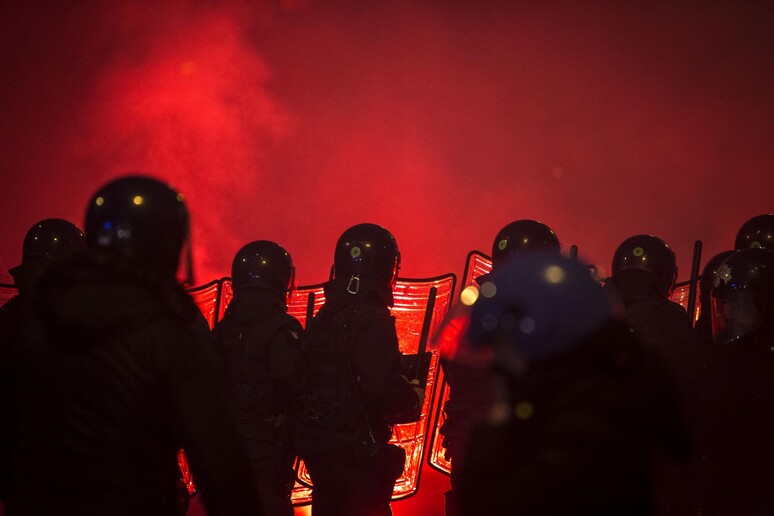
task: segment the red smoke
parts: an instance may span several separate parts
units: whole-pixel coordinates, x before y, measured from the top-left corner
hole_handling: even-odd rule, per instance
[[[147,171],[171,181],[186,194],[193,215],[195,249],[200,283],[228,273],[232,254],[248,240],[276,239],[294,255],[301,284],[325,280],[335,239],[347,226],[364,221],[379,222],[395,233],[404,254],[404,276],[430,276],[449,271],[460,273],[466,252],[474,247],[487,252],[496,231],[511,220],[534,217],[551,225],[565,245],[578,244],[582,255],[606,268],[617,244],[631,234],[646,232],[662,236],[676,248],[685,279],[693,240],[704,239],[707,256],[731,245],[738,225],[755,214],[772,211],[771,135],[774,117],[770,95],[772,42],[767,34],[772,8],[731,6],[641,7],[498,7],[469,3],[357,2],[260,4],[181,2],[90,3],[77,10],[61,6],[5,8],[2,58],[7,74],[0,91],[10,106],[3,123],[4,231],[1,253],[8,267],[18,263],[20,242],[26,229],[42,217],[64,216],[80,223],[87,198],[105,180],[128,171]]]
[[[21,238],[33,221],[62,215],[80,223],[86,199],[100,183],[129,170],[149,171],[171,181],[186,193],[192,212],[200,282],[227,273],[233,252],[250,239],[277,239],[294,254],[301,283],[320,282],[327,274],[333,242],[345,227],[365,220],[380,223],[394,231],[404,252],[404,275],[427,276],[461,269],[467,249],[488,250],[495,231],[511,220],[532,216],[551,225],[565,244],[579,244],[582,255],[606,267],[617,243],[633,233],[655,233],[673,244],[686,277],[692,240],[702,238],[707,255],[730,246],[737,226],[753,215],[772,210],[771,146],[772,108],[769,92],[772,46],[767,30],[772,9],[760,7],[621,7],[506,8],[475,4],[338,2],[331,5],[170,3],[86,4],[82,9],[18,7],[4,15],[3,62],[9,73],[1,89],[10,106],[3,125],[5,223],[1,254],[8,266],[17,264]]]

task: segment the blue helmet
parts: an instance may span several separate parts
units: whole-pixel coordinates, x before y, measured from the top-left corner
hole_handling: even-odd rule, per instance
[[[528,361],[539,361],[571,349],[614,316],[614,307],[612,298],[607,288],[601,286],[593,280],[586,265],[554,253],[539,252],[518,256],[498,269],[481,285],[479,297],[473,305],[467,339],[471,346],[479,346],[499,342],[513,347]]]

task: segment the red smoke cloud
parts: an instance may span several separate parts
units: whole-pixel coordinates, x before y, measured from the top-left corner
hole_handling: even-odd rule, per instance
[[[58,215],[80,222],[87,197],[105,180],[128,171],[148,171],[171,181],[186,194],[193,215],[195,250],[200,283],[228,273],[232,253],[249,240],[267,238],[283,243],[295,257],[301,283],[321,282],[327,275],[335,238],[348,226],[365,220],[383,224],[395,233],[403,251],[405,276],[428,276],[461,269],[468,249],[488,250],[496,230],[511,220],[534,217],[551,225],[565,245],[578,244],[582,255],[606,268],[617,244],[629,235],[646,232],[662,236],[675,247],[686,279],[693,239],[704,239],[706,255],[731,246],[737,226],[755,214],[772,211],[771,135],[774,116],[769,91],[774,45],[767,34],[773,11],[767,6],[577,6],[507,7],[468,2],[349,2],[221,3],[177,1],[160,6],[155,2],[83,3],[77,10],[66,6],[7,6],[3,17],[2,62],[7,73],[0,91],[10,106],[3,122],[4,236],[0,250],[7,265],[16,265],[23,233],[38,219]]]

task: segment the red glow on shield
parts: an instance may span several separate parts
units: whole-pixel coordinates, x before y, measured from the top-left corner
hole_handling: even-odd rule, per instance
[[[458,359],[469,361],[481,360],[483,357],[463,357],[465,351],[462,340],[469,325],[469,308],[461,304],[457,304],[452,308],[451,313],[435,337],[434,345],[440,349],[444,358],[449,360]],[[433,419],[428,456],[429,465],[442,473],[449,474],[451,470],[451,464],[446,458],[446,451],[442,444],[443,439],[440,434],[440,429],[446,419],[444,407],[449,397],[449,390],[441,369],[439,375],[439,385],[435,394],[434,405],[437,407]],[[491,258],[479,251],[473,251],[469,252],[463,276],[462,290],[476,283],[476,279],[485,274],[491,272],[492,266]]]
[[[683,282],[675,285],[675,287],[670,297],[671,301],[681,305],[684,309],[688,310],[688,305],[690,286],[690,282]],[[700,315],[700,303],[696,303],[694,313],[694,317],[692,323],[693,324],[697,321]],[[696,299],[699,299],[700,291],[699,284],[696,287]]]
[[[420,351],[423,330],[428,336],[432,334],[440,324],[449,308],[457,278],[452,274],[426,280],[399,279],[393,290],[394,304],[392,314],[396,319],[396,326],[400,349],[404,356],[416,360]],[[407,457],[402,475],[396,482],[393,494],[393,500],[398,500],[414,494],[418,489],[427,430],[432,407],[433,394],[438,369],[439,349],[435,343],[427,344],[424,351],[430,354],[427,378],[425,386],[426,395],[419,422],[395,425],[391,442],[404,448]],[[303,314],[304,320],[310,308],[308,304],[309,294],[314,294],[313,314],[325,303],[321,286],[300,287],[295,293],[289,312],[300,319],[299,315]],[[311,499],[311,480],[302,461],[297,466],[298,482],[293,492],[293,502],[298,505],[309,503]],[[431,288],[436,288],[432,314],[426,314]],[[429,327],[425,329],[425,323],[429,323]]]
[[[391,314],[395,317],[400,350],[407,362],[417,364],[414,370],[418,369],[420,352],[428,363],[421,366],[428,369],[425,387],[426,395],[419,422],[396,425],[390,442],[404,447],[407,457],[402,475],[396,482],[393,494],[394,501],[417,493],[427,433],[430,426],[428,416],[432,413],[439,358],[438,340],[431,341],[428,337],[437,331],[451,304],[456,281],[456,275],[449,274],[429,279],[399,279],[393,290],[394,304]],[[189,291],[212,328],[223,315],[233,295],[230,278],[223,278]],[[291,295],[288,312],[295,317],[305,326],[308,316],[314,315],[325,302],[322,284],[297,288]],[[311,501],[311,480],[301,460],[297,466],[298,480],[291,496],[295,505],[304,505]],[[185,461],[179,461],[183,478],[191,491],[195,488]],[[432,312],[427,311],[432,297]]]

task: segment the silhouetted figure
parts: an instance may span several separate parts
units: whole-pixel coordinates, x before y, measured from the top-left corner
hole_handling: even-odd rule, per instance
[[[108,183],[92,197],[85,216],[88,253],[65,258],[53,264],[40,283],[14,362],[16,397],[20,415],[19,445],[7,506],[8,516],[49,514],[68,515],[179,515],[177,450],[184,447],[209,515],[260,515],[246,461],[213,366],[218,360],[213,341],[195,304],[175,278],[182,249],[188,238],[188,213],[181,195],[162,182],[143,176],[129,176]]]
[[[10,270],[19,293],[4,304],[0,309],[0,407],[7,407],[0,417],[0,499],[5,498],[9,485],[13,460],[12,453],[17,435],[18,415],[14,407],[11,381],[13,348],[17,340],[26,315],[28,299],[34,295],[35,285],[53,261],[73,253],[85,250],[86,246],[84,234],[74,225],[64,219],[49,218],[34,224],[26,234],[22,246],[22,263]]]
[[[219,351],[223,359],[229,405],[249,456],[264,514],[292,516],[291,490],[295,481],[293,435],[298,396],[303,388],[303,360],[301,348],[302,327],[296,319],[287,313],[287,299],[293,287],[294,269],[290,255],[277,243],[257,240],[242,247],[234,257],[231,272],[234,296],[223,317],[214,330]]]
[[[324,285],[326,302],[308,326],[304,345],[308,366],[308,395],[303,406],[299,427],[299,452],[305,461],[313,483],[312,512],[315,516],[362,516],[391,514],[390,503],[395,481],[403,471],[406,454],[402,448],[389,444],[393,423],[419,417],[423,392],[401,376],[401,360],[394,320],[389,310],[393,303],[392,290],[400,264],[400,255],[394,237],[385,229],[372,224],[360,224],[344,231],[335,248],[333,279]]]
[[[701,442],[701,451],[707,458],[702,481],[702,515],[720,515],[735,514],[756,515],[774,514],[774,491],[770,488],[774,482],[774,444],[771,437],[774,433],[774,294],[774,251],[748,247],[727,257],[717,269],[712,290],[712,332],[717,351],[710,365],[711,393],[702,426],[705,437]]]
[[[451,479],[451,488],[446,494],[446,514],[450,516],[460,513],[454,491],[464,467],[465,450],[470,431],[473,426],[487,417],[492,403],[492,378],[491,371],[457,361],[443,360],[444,377],[449,387],[449,398],[444,407],[446,419],[440,431],[443,436],[443,445],[446,450],[446,458],[452,461]],[[494,271],[518,256],[539,251],[560,253],[560,243],[554,232],[546,225],[537,221],[526,219],[509,223],[497,233],[492,246],[492,265]],[[479,285],[485,283],[490,274],[476,278]]]
[[[626,318],[637,336],[644,344],[650,347],[670,365],[676,373],[681,372],[683,367],[694,358],[692,347],[692,328],[690,320],[684,309],[669,299],[677,276],[676,259],[674,253],[662,239],[648,235],[638,235],[627,239],[617,248],[613,259],[611,282],[618,292],[626,310]]]
[[[495,296],[480,296],[473,307],[468,337],[470,345],[492,349],[499,386],[491,419],[473,432],[459,489],[464,514],[498,514],[504,510],[523,515],[639,515],[652,513],[651,447],[658,446],[679,457],[687,454],[688,438],[667,370],[637,341],[623,323],[612,319],[613,309],[608,292],[591,278],[585,265],[554,254],[535,254],[518,258],[492,274],[490,281],[496,286]]]
[[[613,258],[611,283],[615,288],[624,304],[626,320],[637,338],[668,366],[678,388],[679,400],[692,433],[697,430],[698,405],[707,394],[706,376],[707,348],[702,349],[694,339],[690,318],[682,306],[669,300],[678,274],[675,253],[662,239],[649,235],[637,235],[627,239],[619,245]],[[697,502],[696,470],[701,467],[702,457],[693,454],[690,461],[677,462],[658,453],[654,465],[655,476],[656,512],[660,514],[688,515]]]

